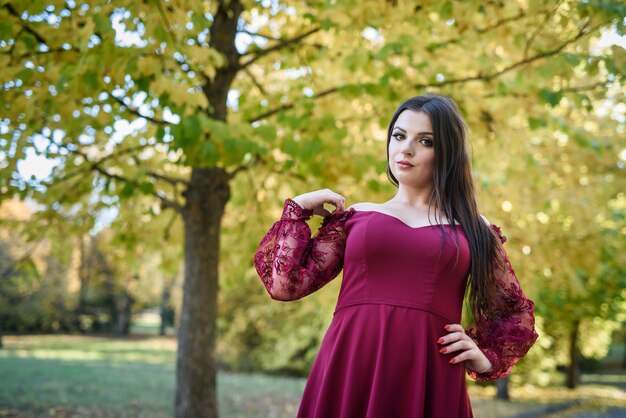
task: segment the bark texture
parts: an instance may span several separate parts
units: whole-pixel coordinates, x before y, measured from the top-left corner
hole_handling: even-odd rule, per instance
[[[177,359],[175,417],[194,417],[213,418],[218,416],[216,377],[216,361],[215,356],[219,246],[221,221],[230,193],[227,173],[219,167],[208,169],[193,168],[190,186],[186,193],[186,205],[183,213],[185,237],[185,277],[183,291],[183,302],[179,325]]]

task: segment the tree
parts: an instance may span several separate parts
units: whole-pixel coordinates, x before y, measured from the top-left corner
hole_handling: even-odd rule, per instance
[[[481,138],[491,138],[494,113],[504,97],[518,109],[591,90],[602,93],[610,83],[620,81],[623,69],[610,51],[597,56],[590,51],[589,40],[611,25],[621,32],[624,8],[617,3],[539,2],[365,2],[289,2],[225,0],[210,3],[197,1],[89,2],[34,1],[30,3],[0,1],[0,57],[4,82],[0,103],[4,116],[0,133],[2,160],[1,193],[35,200],[46,208],[37,215],[41,219],[61,213],[79,219],[83,227],[93,226],[95,214],[139,197],[154,198],[153,215],[169,208],[182,217],[184,226],[184,290],[178,337],[176,416],[217,416],[215,346],[221,220],[237,175],[252,169],[260,176],[275,170],[281,177],[269,190],[287,182],[286,175],[304,179],[306,184],[339,184],[352,191],[360,183],[380,191],[375,137],[396,105],[409,94],[435,90],[456,97]],[[22,177],[16,163],[31,152],[56,161],[57,166],[44,182]],[[583,85],[569,83],[575,67],[582,71],[604,64],[614,78]],[[498,117],[528,120],[528,114],[505,109]],[[134,133],[123,136],[124,120],[129,120]],[[270,192],[257,190],[256,200],[263,201]]]

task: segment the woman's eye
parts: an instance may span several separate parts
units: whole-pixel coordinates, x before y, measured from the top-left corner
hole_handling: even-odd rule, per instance
[[[422,138],[420,141],[424,146],[431,147],[433,146],[433,142],[429,139],[425,138]]]
[[[397,133],[392,135],[395,139],[400,140],[404,138],[405,137],[401,134]]]

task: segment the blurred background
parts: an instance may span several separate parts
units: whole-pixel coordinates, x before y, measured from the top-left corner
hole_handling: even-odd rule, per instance
[[[539,340],[506,380],[482,383],[468,381],[475,417],[626,417],[626,133],[624,3],[562,0],[467,1],[245,0],[0,1],[0,398],[0,416],[23,417],[295,417],[305,380],[333,311],[342,277],[302,300],[287,303],[270,300],[251,262],[258,244],[281,213],[285,198],[326,187],[346,196],[346,204],[387,201],[396,191],[386,178],[386,127],[395,108],[408,97],[429,92],[448,95],[457,102],[468,122],[481,211],[509,237],[505,247],[526,294],[535,302]],[[316,215],[308,222],[314,234],[322,220]]]

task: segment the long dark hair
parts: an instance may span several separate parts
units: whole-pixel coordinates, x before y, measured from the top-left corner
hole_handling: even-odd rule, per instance
[[[458,108],[452,99],[443,96],[425,95],[411,98],[401,104],[395,112],[389,125],[387,137],[387,177],[397,188],[400,184],[393,175],[389,166],[389,145],[394,126],[400,114],[405,110],[422,112],[429,116],[432,125],[434,137],[434,160],[433,189],[430,200],[430,206],[434,207],[435,217],[443,215],[453,226],[460,224],[468,240],[471,256],[470,275],[468,285],[470,289],[469,302],[474,317],[483,316],[492,317],[496,315],[491,302],[496,295],[496,283],[495,279],[496,269],[504,267],[500,249],[500,240],[480,216],[476,199],[474,178],[472,172],[467,137],[467,126]]]

